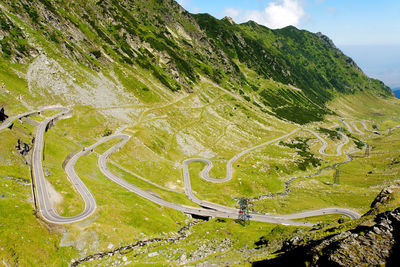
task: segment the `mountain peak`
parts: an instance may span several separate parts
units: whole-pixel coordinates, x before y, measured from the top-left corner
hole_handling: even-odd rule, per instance
[[[236,24],[232,18],[228,16],[226,16],[222,19],[228,21],[230,24],[235,25]]]
[[[335,49],[337,49],[337,48],[333,41],[327,36],[320,32],[317,32],[316,35],[318,37],[322,40],[329,44],[330,46],[331,47]]]

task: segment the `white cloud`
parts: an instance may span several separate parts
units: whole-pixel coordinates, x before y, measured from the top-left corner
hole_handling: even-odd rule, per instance
[[[232,8],[226,8],[224,11],[224,13],[225,15],[233,18],[237,18],[239,15],[240,17],[240,15],[242,11],[240,9]]]
[[[258,23],[274,29],[278,28],[282,28],[291,25],[298,26],[302,18],[306,17],[306,14],[301,3],[301,0],[275,0],[270,2],[264,10],[241,10],[232,8],[228,8],[224,10],[225,14],[232,17],[237,21],[245,21],[252,20]]]

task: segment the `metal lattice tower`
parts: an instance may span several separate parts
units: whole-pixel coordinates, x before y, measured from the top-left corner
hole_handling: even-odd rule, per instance
[[[341,124],[340,125],[340,132],[343,132],[344,128],[343,126],[344,122],[344,119],[340,119]]]
[[[249,214],[249,207],[248,209],[249,204],[249,200],[246,198],[239,198],[238,200],[240,208],[239,211],[238,220],[244,225],[248,224],[249,222],[250,215]]]
[[[365,157],[369,157],[370,147],[368,143],[366,146],[365,155]]]
[[[336,168],[335,170],[334,179],[334,184],[340,184],[340,182],[339,177],[340,177],[339,173],[339,169]]]

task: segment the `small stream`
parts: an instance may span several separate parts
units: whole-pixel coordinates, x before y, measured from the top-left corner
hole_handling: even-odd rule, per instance
[[[136,243],[121,247],[115,249],[111,251],[103,252],[96,253],[74,261],[71,263],[71,267],[75,267],[82,263],[94,260],[103,259],[101,258],[113,256],[118,253],[122,254],[127,251],[136,247],[143,247],[147,245],[152,243],[163,242],[174,242],[178,241],[187,237],[187,231],[193,226],[202,222],[201,220],[197,220],[199,221],[194,221],[181,228],[178,232],[179,236],[174,237],[162,238],[154,238],[146,240],[141,240],[136,242]]]

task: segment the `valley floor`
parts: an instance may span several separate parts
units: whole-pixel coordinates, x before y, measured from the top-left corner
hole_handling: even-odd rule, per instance
[[[362,212],[368,210],[368,204],[382,187],[396,182],[398,170],[397,158],[400,154],[400,147],[396,148],[400,135],[399,130],[393,129],[396,125],[395,117],[383,116],[379,125],[369,122],[363,124],[346,119],[344,130],[348,140],[341,136],[337,141],[327,138],[321,149],[321,140],[317,142],[319,135],[315,132],[302,132],[282,138],[286,143],[297,144],[301,138],[305,138],[310,152],[323,157],[319,167],[308,168],[302,172],[293,172],[282,180],[290,183],[288,194],[279,194],[283,190],[278,187],[276,192],[267,195],[254,192],[246,195],[254,199],[251,210],[272,213],[295,213],[300,211],[333,206],[344,207]],[[164,208],[144,206],[133,209],[128,207],[129,203],[143,203],[143,199],[134,196],[108,181],[107,177],[99,173],[96,161],[97,153],[103,154],[111,145],[107,143],[99,146],[95,153],[90,153],[76,163],[77,173],[93,192],[99,208],[89,219],[67,226],[60,227],[37,221],[32,215],[2,215],[10,226],[8,232],[2,227],[6,245],[14,239],[11,234],[13,227],[9,223],[13,221],[20,221],[23,216],[28,224],[36,224],[34,228],[47,226],[47,234],[39,236],[25,233],[29,237],[28,242],[34,244],[41,239],[55,238],[57,251],[62,248],[64,256],[58,252],[54,262],[71,257],[77,259],[77,254],[82,256],[98,252],[100,247],[107,247],[109,251],[119,245],[128,244],[135,240],[147,240],[143,231],[166,240],[175,234],[170,230],[177,224],[173,220],[180,221],[182,226],[191,220],[182,214],[173,215]],[[124,256],[119,253],[107,256],[90,263],[94,265],[115,262],[160,263],[173,262],[177,263],[222,262],[240,262],[239,254],[252,255],[257,251],[257,258],[272,252],[282,243],[282,235],[289,237],[292,233],[306,230],[301,228],[253,222],[245,227],[230,219],[215,218],[192,227],[187,238],[170,241],[129,248]],[[68,180],[60,180],[63,175],[57,166],[52,167],[48,158],[57,155],[55,146],[69,142],[63,126],[59,127],[60,122],[46,133],[44,161],[47,178],[52,182],[61,199],[55,208],[64,216],[74,216],[81,208],[82,202],[76,192],[67,193]],[[208,175],[198,176],[204,165],[192,162],[189,171],[199,199],[214,201],[213,194],[224,187],[229,189],[235,182],[243,183],[237,176],[237,167],[242,172],[244,166],[248,165],[250,175],[265,166],[259,166],[260,157],[274,155],[274,151],[282,149],[282,144],[275,140],[271,146],[263,146],[248,155],[242,154],[243,159],[236,158],[233,176],[228,174],[226,181],[210,188],[207,184]],[[162,198],[187,205],[191,202],[182,197],[183,192],[176,188],[172,191],[156,181],[148,182],[152,177],[141,179],[127,167],[118,166],[126,153],[122,147],[107,165],[128,181],[148,191]],[[2,185],[6,190],[1,204],[9,205],[16,202],[6,202],[16,197],[15,192],[21,192],[22,196],[29,192],[28,187],[18,180],[18,175],[9,175]],[[29,135],[34,128],[28,124],[16,121],[11,130],[3,130],[0,134],[10,141]],[[307,215],[324,215],[306,219],[307,223],[332,224],[340,218],[346,220],[342,215],[326,215],[316,213]],[[121,208],[137,218],[129,224],[119,219],[115,221],[103,220]],[[21,206],[4,207],[3,211],[29,212],[31,199],[27,202],[22,199]],[[233,196],[228,191],[215,201],[221,205],[236,206],[223,200]],[[132,239],[128,235],[125,241],[121,241],[121,233],[141,230],[141,234]],[[3,262],[11,262],[9,247],[2,247]],[[319,127],[334,128],[339,126],[329,121],[325,124],[311,125],[315,130]],[[256,245],[261,237],[271,245],[260,250]],[[158,220],[166,231],[159,235],[162,228],[150,230],[149,226],[157,227],[153,220]],[[65,154],[58,158],[64,167],[70,156]],[[114,197],[98,195],[99,191],[113,193]],[[124,208],[112,207],[109,202],[124,204]],[[161,216],[154,217],[150,214],[157,209],[161,211]],[[110,232],[103,226],[119,224]],[[333,161],[323,153],[336,153]],[[32,118],[40,123],[46,122],[40,116]],[[357,142],[368,144],[360,148],[356,147]],[[31,257],[23,257],[17,262],[25,262]],[[54,173],[59,173],[61,177],[54,181]],[[296,158],[296,149],[288,150]],[[15,248],[20,253],[28,247]],[[73,141],[71,148],[76,151],[77,148]],[[341,149],[336,149],[338,145],[343,146],[344,154]],[[21,235],[24,240],[24,231],[17,231]],[[25,169],[15,168],[16,173]],[[16,161],[20,157],[13,152]],[[164,212],[169,214],[166,222]],[[2,161],[11,166],[11,161]],[[53,138],[60,140],[54,144]],[[186,194],[191,191],[185,187]],[[363,119],[355,116],[354,120]],[[101,187],[94,187],[95,182]],[[253,260],[250,256],[245,261]],[[26,193],[20,190],[24,187]],[[130,224],[132,228],[125,228]],[[146,220],[149,224],[143,225]],[[104,248],[99,251],[108,251]]]

